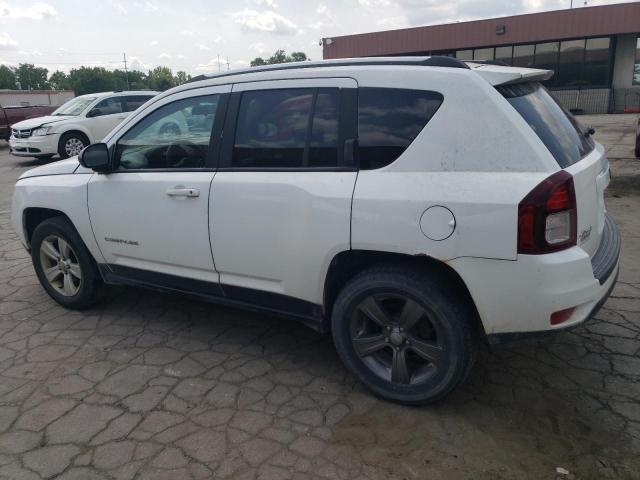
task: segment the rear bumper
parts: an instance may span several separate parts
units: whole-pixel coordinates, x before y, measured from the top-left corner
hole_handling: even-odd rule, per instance
[[[48,155],[57,154],[59,134],[49,134],[51,135],[35,136],[23,139],[17,139],[13,136],[9,138],[10,153],[15,156],[26,157],[31,157],[41,155]]]
[[[619,267],[620,237],[614,222],[608,217],[600,246],[592,260],[584,250],[577,246],[563,251],[544,255],[519,255],[517,261],[507,261],[471,258],[455,260],[449,263],[460,275],[467,286],[475,303],[490,343],[501,343],[511,340],[547,334],[577,326],[593,315],[607,299],[616,283]],[[560,325],[550,325],[551,313],[574,307],[572,315]]]

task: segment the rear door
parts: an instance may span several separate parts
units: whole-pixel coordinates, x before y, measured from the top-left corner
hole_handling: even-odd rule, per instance
[[[357,174],[352,153],[357,130],[356,118],[357,84],[352,78],[255,82],[234,85],[224,131],[223,152],[210,197],[210,226],[212,250],[225,295],[235,299],[277,308],[282,294],[316,304],[322,303],[324,275],[333,256],[338,252],[350,249],[350,226],[351,200]],[[300,303],[298,308],[303,309],[309,305]]]

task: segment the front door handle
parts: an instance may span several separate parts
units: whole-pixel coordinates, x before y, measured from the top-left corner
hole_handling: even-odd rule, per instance
[[[188,188],[180,186],[178,187],[171,188],[166,191],[168,196],[175,197],[199,197],[200,193],[199,189],[193,188]]]

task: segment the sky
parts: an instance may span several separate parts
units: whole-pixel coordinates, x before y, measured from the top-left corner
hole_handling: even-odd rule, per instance
[[[146,71],[160,64],[192,74],[245,67],[257,56],[268,57],[276,50],[303,51],[312,59],[322,59],[321,38],[350,34],[568,8],[571,0],[252,0],[62,0],[56,1],[0,0],[0,64],[32,63],[48,68],[50,72],[57,70],[67,71],[80,65],[122,68],[123,52],[127,54],[128,68]],[[589,6],[619,3],[626,0],[588,0]],[[574,8],[584,8],[584,0],[574,0]]]

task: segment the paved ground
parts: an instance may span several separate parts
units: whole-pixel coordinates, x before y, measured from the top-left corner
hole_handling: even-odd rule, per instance
[[[583,117],[598,129],[598,138],[608,146],[615,178],[607,202],[623,233],[622,271],[619,285],[601,313],[584,327],[548,339],[483,352],[467,385],[435,407],[404,408],[376,400],[354,382],[341,366],[329,339],[291,322],[135,289],[113,289],[108,302],[84,314],[66,311],[55,304],[38,285],[29,259],[18,243],[9,223],[10,194],[17,175],[36,164],[10,157],[4,145],[0,151],[0,479],[148,479],[261,478],[484,479],[555,478],[557,466],[571,472],[558,478],[640,478],[640,160],[632,160],[632,116]]]

